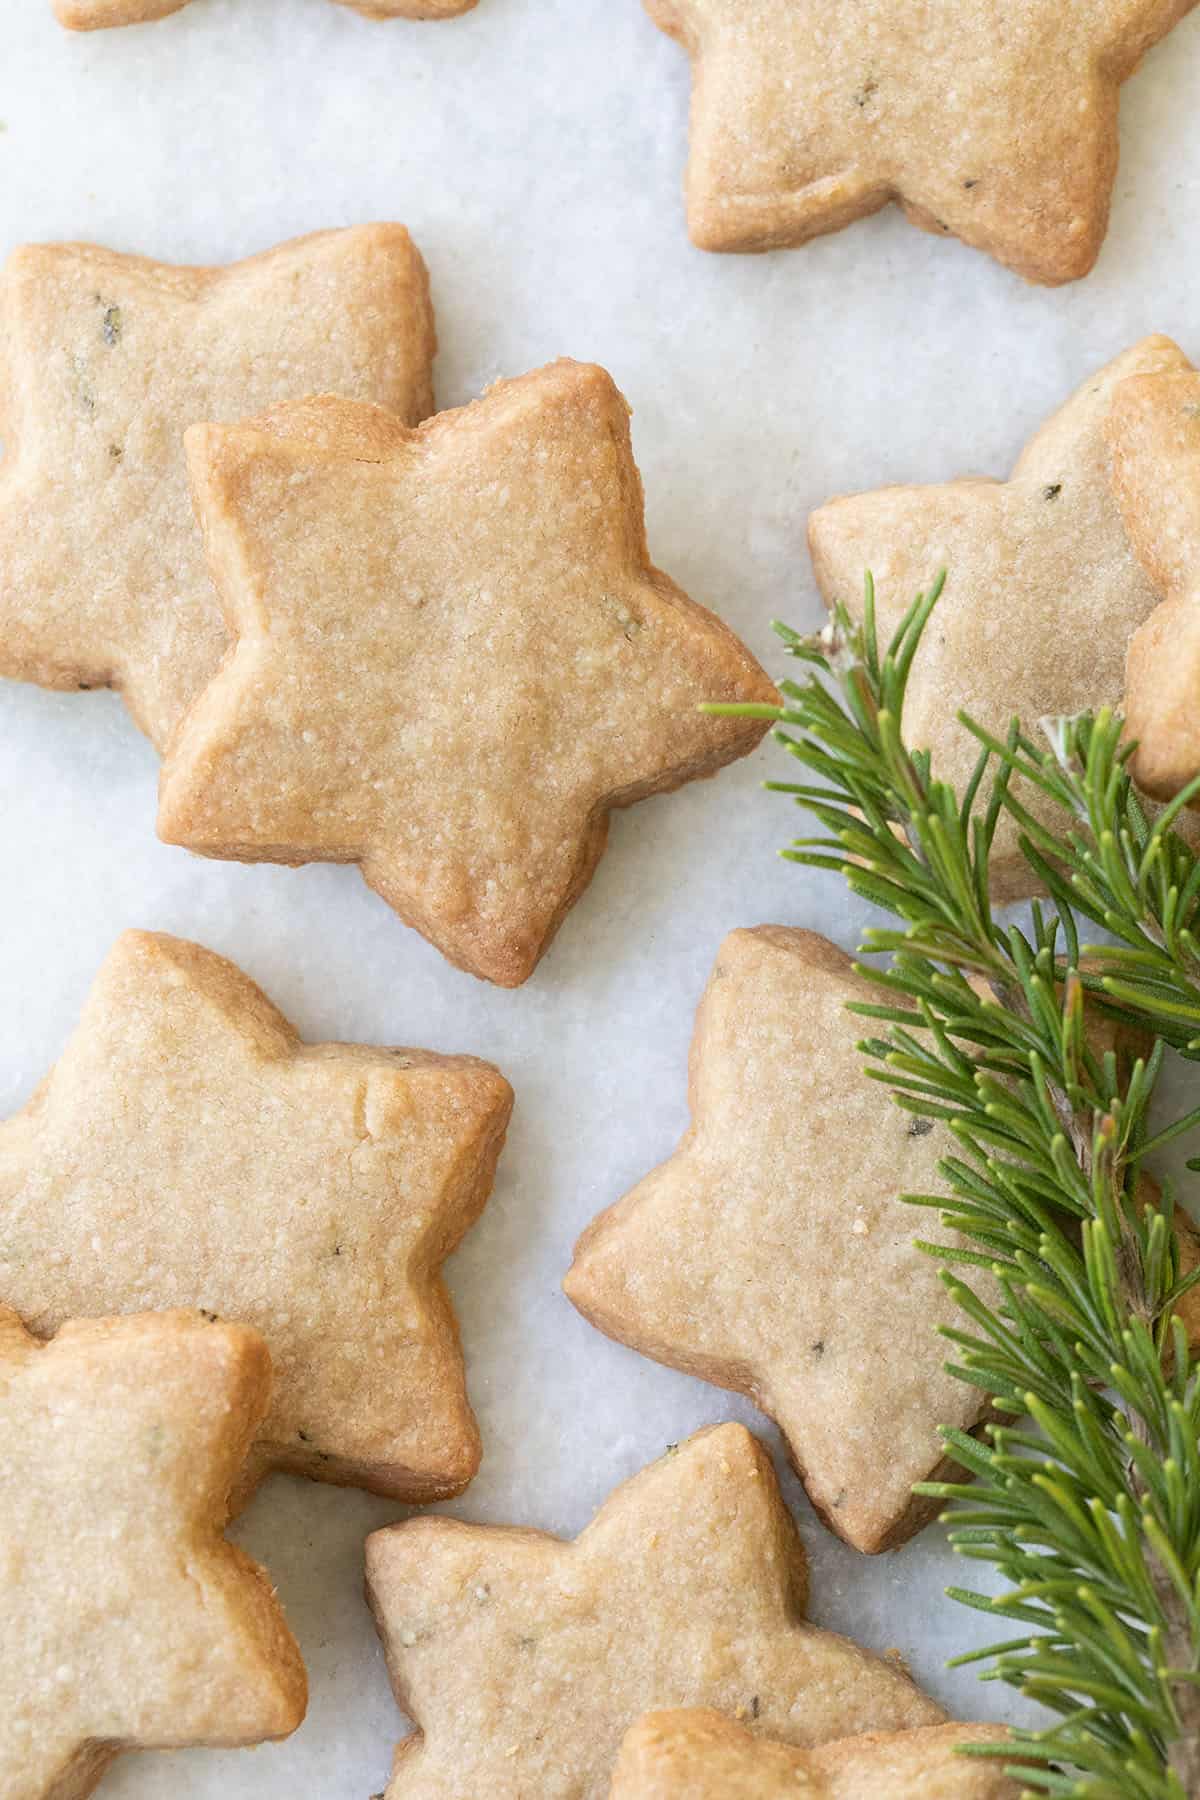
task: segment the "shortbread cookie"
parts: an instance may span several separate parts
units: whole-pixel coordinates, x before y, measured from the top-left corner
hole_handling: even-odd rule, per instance
[[[16,251],[0,277],[0,436],[7,454],[0,466],[0,674],[59,688],[118,687],[138,724],[163,748],[182,713],[219,667],[228,642],[208,575],[187,487],[182,433],[199,419],[230,419],[317,388],[388,406],[413,425],[432,410],[431,369],[435,338],[425,267],[403,226],[378,224],[315,234],[228,268],[179,268],[84,245],[33,246]]]
[[[267,1405],[272,1371],[266,1347],[255,1331],[182,1312],[72,1322],[48,1345],[30,1338],[14,1315],[0,1308],[0,1786],[4,1800],[83,1800],[118,1750],[206,1745],[238,1746],[285,1736],[298,1726],[307,1706],[304,1667],[263,1571],[222,1537],[230,1488]]]
[[[647,1713],[626,1735],[612,1782],[610,1800],[1019,1800],[1020,1786],[1005,1776],[1000,1762],[962,1757],[957,1748],[962,1743],[1001,1743],[1009,1736],[1003,1727],[982,1724],[929,1726],[896,1733],[869,1733],[805,1750],[755,1737],[747,1728],[717,1711],[697,1709]]]
[[[999,0],[949,5],[939,0],[646,0],[652,19],[687,48],[695,61],[687,187],[690,236],[701,249],[754,252],[799,244],[897,202],[913,223],[987,251],[1032,281],[1054,284],[1077,279],[1091,270],[1105,234],[1118,154],[1118,90],[1149,48],[1190,10],[1195,0]]]
[[[0,1301],[16,1308],[33,1331],[48,1335],[67,1317],[186,1304],[260,1328],[276,1362],[275,1390],[243,1483],[243,1497],[267,1468],[279,1468],[412,1501],[458,1493],[479,1467],[479,1436],[466,1396],[458,1333],[438,1270],[485,1204],[511,1106],[511,1089],[494,1068],[470,1058],[338,1044],[305,1045],[254,984],[223,958],[174,938],[130,931],[121,938],[102,968],[65,1054],[22,1113],[0,1126]]]
[[[886,643],[916,594],[944,567],[948,579],[913,663],[904,716],[905,735],[912,745],[932,750],[934,772],[963,791],[980,747],[958,721],[960,708],[1002,738],[1015,714],[1032,736],[1041,718],[1121,703],[1126,645],[1156,606],[1155,590],[1131,549],[1112,493],[1104,425],[1118,385],[1131,375],[1190,367],[1181,350],[1166,338],[1149,337],[1094,375],[1030,441],[1008,483],[973,478],[930,487],[894,487],[833,500],[811,515],[808,535],[817,581],[828,603],[841,600],[860,611],[865,570],[875,575],[880,640]],[[1002,815],[989,865],[994,898],[1006,902],[1036,892],[1036,881],[1020,853],[1016,825]],[[1049,810],[1026,784],[1020,798],[1036,814]]]
[[[79,31],[147,22],[163,18],[182,9],[190,0],[52,0],[59,22],[71,29]],[[436,20],[460,15],[473,9],[478,0],[337,0],[365,17],[378,20],[402,17],[417,20]]]
[[[1188,370],[1129,378],[1118,387],[1108,422],[1115,493],[1131,543],[1161,601],[1134,635],[1128,649],[1124,708],[1128,734],[1137,741],[1131,768],[1139,784],[1156,797],[1169,799],[1200,773],[1200,373]]]
[[[597,1328],[657,1360],[748,1395],[778,1422],[814,1506],[832,1529],[861,1551],[876,1552],[899,1543],[928,1519],[937,1503],[912,1497],[913,1483],[935,1476],[944,1457],[938,1426],[972,1428],[984,1412],[980,1394],[947,1373],[938,1325],[958,1322],[957,1307],[939,1279],[937,1263],[912,1243],[924,1222],[898,1195],[944,1191],[936,1166],[955,1146],[949,1134],[894,1107],[863,1070],[864,1021],[845,1011],[849,1001],[879,1002],[879,990],[853,972],[851,959],[825,939],[806,931],[765,926],[726,937],[698,1012],[690,1060],[691,1125],[675,1154],[584,1232],[564,1286],[573,1303]]]
[[[464,1794],[498,1800],[603,1800],[623,1734],[647,1706],[707,1705],[754,1716],[762,1733],[804,1746],[866,1728],[897,1730],[939,1722],[944,1716],[899,1667],[804,1621],[807,1579],[805,1554],[764,1449],[742,1426],[730,1424],[700,1432],[620,1487],[573,1544],[534,1530],[471,1526],[441,1517],[421,1517],[372,1534],[367,1543],[368,1589],[397,1698],[420,1728],[399,1745],[387,1800],[459,1800]]]
[[[762,721],[702,715],[703,700],[773,701],[776,691],[737,638],[649,563],[625,402],[602,369],[565,361],[492,388],[484,398],[412,431],[380,410],[320,398],[235,427],[199,426],[188,433],[188,457],[212,571],[238,647],[186,720],[163,767],[159,835],[209,856],[299,864],[316,860],[358,862],[369,885],[458,966],[506,986],[525,981],[594,870],[604,847],[610,810],[713,772],[760,741]]]

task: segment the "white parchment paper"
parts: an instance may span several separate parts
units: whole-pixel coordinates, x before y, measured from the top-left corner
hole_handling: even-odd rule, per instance
[[[389,217],[407,222],[431,267],[441,342],[436,391],[443,407],[562,353],[605,363],[631,400],[654,557],[780,672],[769,618],[812,624],[820,613],[803,544],[807,510],[836,490],[1007,470],[1031,429],[1089,370],[1150,329],[1168,331],[1200,357],[1200,17],[1179,28],[1124,92],[1122,162],[1109,239],[1096,273],[1069,290],[1037,291],[961,245],[928,239],[890,212],[799,252],[721,260],[688,247],[680,192],[689,83],[685,57],[630,0],[483,0],[472,16],[438,25],[372,24],[325,0],[198,0],[170,21],[77,37],[55,25],[48,0],[0,0],[0,253],[26,240],[79,238],[168,260],[223,263],[314,228]],[[784,802],[755,790],[783,759],[768,747],[724,776],[618,817],[600,874],[530,984],[509,994],[452,970],[344,868],[284,870],[205,863],[154,839],[156,759],[111,695],[64,696],[0,685],[0,1114],[17,1109],[61,1050],[97,965],[122,927],[167,928],[224,952],[257,978],[307,1037],[410,1043],[492,1057],[516,1085],[518,1107],[490,1209],[450,1268],[486,1456],[456,1515],[577,1533],[612,1486],[695,1427],[753,1409],[608,1343],[573,1313],[558,1285],[581,1226],[669,1152],[685,1123],[685,1060],[693,1009],[724,931],[762,921],[806,924],[852,948],[863,918],[836,882],[775,860],[795,821]],[[309,1720],[288,1744],[252,1752],[126,1757],[104,1783],[113,1800],[281,1800],[296,1794],[360,1800],[383,1787],[401,1725],[361,1595],[361,1539],[398,1509],[362,1495],[275,1477],[237,1530],[276,1578],[312,1674]],[[898,1554],[866,1560],[827,1535],[790,1478],[786,1485],[814,1565],[812,1616],[878,1649],[899,1646],[923,1683],[963,1716],[1006,1716],[1011,1697],[941,1664],[980,1632],[940,1591],[962,1575],[935,1527]]]

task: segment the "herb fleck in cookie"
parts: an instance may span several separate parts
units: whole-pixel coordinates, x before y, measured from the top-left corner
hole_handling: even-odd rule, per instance
[[[1136,558],[1111,489],[1106,420],[1121,382],[1130,376],[1189,368],[1182,351],[1167,338],[1151,336],[1099,371],[1032,437],[1008,482],[966,478],[939,486],[899,486],[835,499],[811,514],[808,538],[817,580],[825,599],[857,605],[866,569],[875,575],[880,641],[886,644],[916,592],[927,587],[940,567],[948,570],[945,590],[924,633],[908,686],[904,724],[908,742],[932,752],[935,774],[965,791],[979,747],[957,718],[961,709],[1002,738],[1014,714],[1032,731],[1041,718],[1121,703],[1126,645],[1157,604],[1154,587]],[[994,898],[1007,902],[1035,892],[1035,878],[1019,849],[1017,825],[1002,815],[989,864]],[[1048,814],[1039,797],[1027,791],[1022,798],[1032,812]]]
[[[1118,154],[1118,90],[1149,48],[1189,11],[1193,0],[974,0],[969,5],[928,0],[646,0],[652,19],[689,49],[695,63],[686,197],[691,238],[703,249],[757,251],[804,243],[897,201],[914,223],[987,251],[1031,280],[1053,284],[1080,278],[1092,267],[1104,238]]]
[[[1131,768],[1139,784],[1155,797],[1170,799],[1200,773],[1200,372],[1180,368],[1170,373],[1132,377],[1118,387],[1108,422],[1114,489],[1132,545],[1162,601],[1133,635],[1128,650],[1124,709],[1128,734],[1137,741]]]
[[[471,1526],[440,1517],[417,1518],[371,1535],[367,1545],[368,1589],[397,1697],[420,1729],[399,1745],[387,1800],[457,1800],[465,1794],[497,1800],[603,1800],[623,1734],[651,1701],[666,1706],[701,1705],[748,1711],[763,1734],[804,1746],[867,1728],[894,1730],[940,1722],[944,1715],[898,1667],[804,1621],[807,1575],[803,1549],[763,1448],[743,1427],[730,1424],[699,1433],[619,1488],[573,1544],[532,1530]]]
[[[431,369],[435,338],[425,267],[403,226],[377,224],[315,234],[227,268],[180,268],[80,244],[33,246],[15,251],[0,277],[0,548],[0,674],[56,688],[118,687],[141,728],[162,748],[185,710],[221,664],[228,640],[207,572],[187,485],[182,434],[198,419],[231,419],[318,388],[386,405],[413,425],[432,410]]]
[[[912,1484],[934,1476],[944,1457],[939,1426],[974,1427],[984,1411],[979,1394],[947,1374],[938,1325],[957,1322],[956,1306],[940,1282],[936,1262],[914,1247],[918,1218],[897,1196],[942,1191],[936,1165],[954,1147],[943,1130],[892,1107],[862,1069],[862,1022],[845,1010],[849,1000],[879,1001],[879,993],[835,946],[807,931],[765,926],[726,937],[698,1013],[690,1060],[691,1127],[674,1155],[583,1233],[564,1287],[574,1304],[599,1330],[660,1361],[747,1394],[779,1423],[813,1504],[831,1528],[860,1550],[874,1552],[896,1545],[925,1522],[937,1504],[912,1497]]]
[[[65,1054],[24,1111],[0,1127],[0,1295],[38,1334],[52,1333],[67,1317],[189,1304],[260,1328],[275,1358],[275,1389],[243,1482],[242,1496],[269,1467],[415,1501],[457,1493],[478,1469],[480,1439],[466,1396],[458,1334],[438,1269],[485,1205],[510,1111],[512,1090],[495,1069],[474,1059],[337,1044],[305,1045],[254,984],[223,958],[174,938],[130,931],[121,938],[102,968]]]
[[[163,18],[182,9],[190,0],[53,0],[56,16],[63,25],[78,31],[148,22]],[[417,20],[435,20],[457,16],[473,9],[478,0],[338,0],[339,4],[349,7],[368,18],[379,20],[402,17]]]
[[[1002,1727],[983,1725],[934,1725],[901,1732],[871,1732],[806,1750],[764,1740],[717,1711],[696,1709],[648,1713],[626,1735],[611,1787],[610,1800],[1018,1800],[1020,1786],[1006,1777],[999,1762],[964,1758],[956,1747],[963,1743],[1001,1743],[1008,1735]]]
[[[304,1666],[262,1570],[222,1537],[230,1488],[267,1405],[271,1378],[270,1357],[256,1332],[180,1312],[68,1323],[48,1345],[34,1341],[12,1314],[0,1309],[0,1734],[0,1789],[6,1800],[80,1800],[94,1789],[110,1759],[122,1749],[249,1744],[290,1734],[305,1715]]]
[[[772,701],[776,691],[734,635],[649,563],[626,405],[605,371],[565,361],[495,387],[473,405],[439,415],[414,432],[378,409],[319,398],[237,426],[203,425],[188,432],[188,456],[210,564],[237,648],[189,715],[162,769],[159,835],[209,856],[299,864],[316,860],[353,862],[391,906],[463,969],[507,986],[524,982],[593,872],[605,845],[610,810],[715,771],[758,744],[762,721],[702,715],[702,700]]]

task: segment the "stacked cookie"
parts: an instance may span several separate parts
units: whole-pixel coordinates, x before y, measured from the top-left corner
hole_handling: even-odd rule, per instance
[[[13,448],[0,475],[0,673],[57,687],[115,686],[164,755],[159,834],[204,855],[295,864],[321,860],[358,863],[367,882],[458,965],[507,986],[524,981],[589,879],[604,848],[609,811],[713,772],[760,741],[762,722],[703,715],[702,700],[771,702],[776,690],[734,635],[649,562],[625,402],[602,369],[564,362],[497,386],[473,405],[429,418],[435,336],[425,268],[403,227],[379,225],[305,239],[228,270],[181,270],[75,245],[17,252],[0,285],[0,432]]]

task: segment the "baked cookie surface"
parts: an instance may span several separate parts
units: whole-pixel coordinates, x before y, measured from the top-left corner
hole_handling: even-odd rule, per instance
[[[0,1308],[0,1571],[0,1788],[5,1800],[82,1800],[95,1786],[109,1760],[122,1749],[249,1744],[290,1734],[305,1715],[306,1683],[302,1661],[263,1571],[223,1538],[228,1492],[268,1401],[271,1373],[266,1347],[255,1332],[181,1312],[71,1322],[47,1345],[30,1338],[14,1315]]]
[[[1105,233],[1118,153],[1118,90],[1149,48],[1189,11],[1196,0],[918,0],[645,0],[652,19],[690,51],[694,65],[687,195],[689,227],[694,243],[709,250],[754,251],[801,244],[897,201],[914,223],[987,251],[1031,280],[1055,284],[1083,277],[1094,264]]]
[[[706,1705],[753,1712],[762,1733],[804,1745],[865,1728],[898,1729],[940,1722],[943,1714],[896,1665],[803,1621],[807,1576],[803,1549],[763,1447],[740,1425],[725,1425],[699,1433],[617,1489],[573,1544],[537,1531],[475,1526],[430,1516],[373,1533],[367,1544],[368,1590],[397,1697],[420,1727],[398,1749],[387,1800],[457,1800],[468,1793],[498,1800],[604,1800],[622,1735],[647,1705]]]
[[[912,1243],[921,1233],[959,1243],[897,1196],[944,1192],[936,1165],[955,1148],[949,1133],[906,1115],[865,1074],[858,1044],[868,1024],[845,1010],[850,1000],[879,1004],[881,990],[853,973],[851,958],[815,933],[778,927],[734,931],[725,939],[699,1009],[690,1057],[691,1126],[674,1155],[584,1231],[564,1285],[571,1302],[600,1330],[655,1359],[748,1395],[779,1423],[812,1503],[832,1530],[862,1551],[877,1552],[899,1543],[928,1519],[938,1503],[913,1498],[913,1483],[936,1476],[944,1454],[938,1426],[974,1427],[984,1411],[979,1394],[945,1372],[947,1348],[935,1328],[961,1318],[931,1259]]]
[[[772,1800],[775,1795],[787,1796],[789,1800],[829,1800],[828,1790],[812,1766],[810,1751],[758,1738],[724,1714],[710,1709],[697,1708],[647,1713],[626,1733],[612,1780],[609,1800]],[[936,1726],[924,1729],[937,1732],[944,1728]]]
[[[231,419],[318,388],[385,405],[414,425],[432,410],[431,366],[436,344],[425,266],[402,225],[377,224],[314,234],[226,268],[182,268],[78,244],[29,246],[13,253],[0,276],[0,569],[0,674],[56,688],[119,687],[138,725],[163,749],[184,711],[219,667],[229,642],[207,572],[187,484],[182,436],[197,419]]]
[[[875,577],[879,639],[885,645],[919,590],[928,588],[940,568],[947,571],[946,585],[917,650],[907,691],[903,730],[909,744],[932,752],[934,774],[964,791],[977,757],[978,742],[957,720],[961,709],[1002,739],[1014,714],[1032,736],[1043,718],[1121,704],[1127,644],[1155,608],[1157,595],[1130,543],[1112,488],[1106,422],[1121,383],[1134,375],[1190,368],[1181,349],[1157,335],[1139,343],[1092,376],[1031,438],[1008,481],[965,479],[934,486],[897,486],[834,499],[810,515],[808,534],[816,580],[828,604],[841,599],[860,615],[865,570]],[[1036,892],[1036,879],[1019,851],[1017,826],[1007,814],[1001,816],[989,865],[994,899],[1010,902]],[[1035,815],[1049,813],[1040,797],[1025,787],[1021,799]]]
[[[276,1365],[273,1397],[238,1492],[241,1500],[270,1467],[418,1501],[458,1493],[477,1471],[481,1446],[466,1392],[458,1330],[438,1271],[486,1202],[513,1097],[496,1069],[474,1059],[337,1044],[305,1045],[252,981],[224,959],[179,939],[130,931],[108,955],[62,1058],[23,1112],[0,1125],[0,1299],[43,1336],[71,1317],[187,1304],[261,1329]]]
[[[298,864],[315,860],[354,862],[387,903],[461,968],[506,986],[524,982],[593,872],[605,845],[610,810],[714,772],[759,743],[763,721],[702,715],[702,700],[774,701],[776,690],[734,635],[649,563],[626,405],[605,371],[565,361],[494,387],[480,400],[411,431],[382,411],[319,398],[237,426],[201,426],[188,433],[188,456],[211,569],[237,645],[189,715],[163,766],[158,832],[165,840],[211,856]]]
[[[698,1709],[649,1713],[626,1734],[613,1779],[609,1800],[1018,1800],[1021,1786],[1005,1777],[998,1762],[965,1758],[956,1752],[960,1743],[1000,1743],[1007,1735],[1002,1727],[977,1724],[927,1726],[908,1731],[869,1733],[804,1750],[757,1738],[744,1726],[716,1711]]]
[[[1189,370],[1132,377],[1118,387],[1108,422],[1114,490],[1129,538],[1161,602],[1132,636],[1127,654],[1124,708],[1128,735],[1137,741],[1131,767],[1137,782],[1156,798],[1170,799],[1200,773],[1200,372]]]
[[[163,18],[182,9],[190,0],[52,0],[58,21],[71,29],[80,31],[148,22]],[[416,20],[435,20],[458,16],[473,9],[479,0],[336,0],[369,19],[406,18]]]

